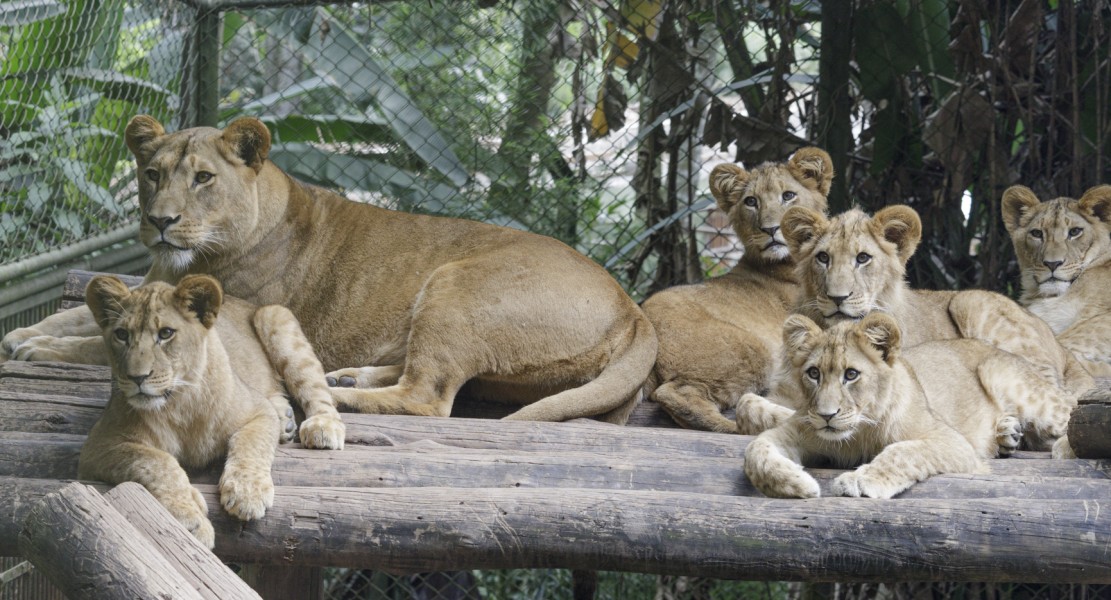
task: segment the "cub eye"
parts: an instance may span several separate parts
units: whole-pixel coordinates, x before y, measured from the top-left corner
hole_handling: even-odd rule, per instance
[[[214,176],[211,172],[200,171],[195,174],[195,182],[199,184],[203,184],[209,182]]]
[[[785,191],[782,195],[782,200],[786,202],[795,199],[797,195],[795,192],[789,191]]]
[[[872,256],[864,252],[860,252],[856,257],[857,264],[862,265],[867,263],[871,261]]]
[[[144,172],[148,180],[154,182],[158,182],[160,179],[160,174],[157,169],[149,168]]]
[[[846,369],[844,373],[845,381],[850,382],[856,380],[859,376],[859,371],[854,369],[850,368]]]
[[[1068,234],[1068,238],[1074,238],[1078,237],[1083,233],[1083,229],[1080,227],[1074,227],[1069,229]]]
[[[816,259],[820,264],[827,265],[829,264],[830,257],[828,253],[824,251],[816,253]]]
[[[116,339],[122,342],[127,342],[129,338],[129,334],[126,330],[121,328],[117,328],[114,332],[114,335]]]
[[[177,331],[168,327],[163,327],[158,332],[158,336],[160,340],[164,341],[168,340],[172,338]]]
[[[1030,230],[1029,235],[1034,238],[1039,240],[1043,239],[1043,234],[1042,230],[1038,229]]]
[[[806,374],[811,380],[818,381],[820,377],[820,371],[817,367],[812,366],[806,370]]]
[[[748,196],[743,199],[744,205],[750,207],[756,207],[758,203],[756,197],[752,196]]]

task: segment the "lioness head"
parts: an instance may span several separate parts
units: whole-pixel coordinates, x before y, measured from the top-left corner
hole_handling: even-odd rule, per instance
[[[1011,237],[1021,270],[1024,296],[1054,297],[1064,294],[1089,265],[1107,258],[1111,248],[1111,185],[1102,185],[1088,190],[1079,200],[1063,197],[1042,203],[1031,190],[1022,186],[1012,186],[1003,193],[1002,208],[1004,224]]]
[[[883,404],[890,395],[894,366],[900,348],[901,332],[894,318],[882,313],[872,313],[858,322],[841,322],[824,331],[813,321],[803,315],[791,315],[785,323],[783,333],[784,347],[791,364],[791,373],[804,395],[806,420],[818,437],[831,441],[842,441],[851,438],[862,423],[875,424],[883,411]]]
[[[764,163],[749,172],[734,164],[722,164],[715,167],[710,176],[710,189],[721,210],[728,214],[732,225],[744,245],[746,253],[758,253],[762,259],[772,262],[782,262],[790,257],[782,232],[780,221],[785,211],[791,206],[803,206],[824,214],[827,207],[827,197],[834,174],[830,156],[821,149],[811,147],[800,149],[785,163]]]
[[[164,268],[182,272],[200,255],[227,247],[236,247],[243,236],[254,231],[260,215],[255,179],[269,153],[270,136],[266,126],[256,119],[242,118],[233,121],[226,129],[196,128],[170,134],[152,117],[141,115],[133,118],[126,127],[126,143],[137,160],[140,209],[140,239],[151,251],[154,261]]]
[[[215,279],[201,275],[185,276],[176,287],[160,282],[147,284],[131,291],[115,276],[98,276],[92,279],[86,288],[86,301],[103,332],[103,336],[110,352],[115,381],[130,405],[140,410],[157,410],[173,399],[176,392],[185,387],[194,387],[199,384],[206,360],[206,339],[210,328],[214,325],[223,299],[221,287]]]
[[[829,220],[819,212],[803,207],[791,207],[783,216],[783,234],[794,257],[806,300],[798,309],[818,320],[832,323],[846,319],[860,319],[874,310],[885,310],[901,288],[907,262],[915,250],[921,237],[921,222],[916,212],[908,206],[894,205],[880,209],[873,218],[858,209],[852,209]]]

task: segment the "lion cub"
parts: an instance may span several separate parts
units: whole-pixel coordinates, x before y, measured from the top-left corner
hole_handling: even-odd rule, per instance
[[[259,519],[272,504],[274,492],[270,469],[280,432],[280,415],[275,406],[286,405],[282,379],[307,414],[300,430],[302,443],[308,447],[342,449],[345,431],[325,382],[323,369],[291,313],[281,306],[258,307],[224,296],[218,282],[209,276],[189,275],[176,286],[153,282],[131,291],[115,276],[96,276],[87,286],[86,301],[103,333],[112,364],[114,391],[103,415],[91,431],[80,455],[78,477],[114,483],[134,481],[143,485],[206,546],[214,546],[214,533],[203,497],[190,484],[184,468],[204,467],[223,455],[227,457],[219,484],[221,503],[230,514],[242,520]]]
[[[842,468],[862,466],[835,479],[831,488],[835,495],[889,498],[934,474],[986,472],[983,459],[1012,452],[1017,447],[1021,433],[1006,391],[980,387],[979,375],[986,371],[1002,378],[1025,378],[1029,367],[1024,361],[974,339],[927,343],[903,351],[901,330],[893,317],[875,311],[859,321],[842,321],[824,331],[808,317],[793,314],[784,324],[785,376],[794,380],[802,395],[801,407],[788,421],[758,436],[745,450],[745,472],[754,485],[768,496],[810,498],[820,496],[819,484],[802,466],[831,466]]]
[[[1079,200],[1063,197],[1041,203],[1027,187],[1013,186],[1004,192],[1002,202],[1004,224],[1011,237],[1021,271],[1022,291],[1020,302],[1032,312],[1047,322],[1063,346],[1069,349],[1093,376],[1111,377],[1111,185],[1090,188]]]
[[[823,213],[826,209],[826,199],[834,173],[829,155],[819,148],[801,148],[785,163],[766,163],[748,171],[730,163],[716,166],[710,176],[710,190],[745,246],[741,262],[726,274],[703,283],[669,288],[649,297],[641,307],[655,326],[660,346],[646,391],[681,425],[691,428],[730,433],[757,433],[768,426],[752,420],[748,411],[738,408],[736,421],[723,417],[721,409],[736,407],[743,393],[765,391],[780,344],[780,330],[798,289],[794,266],[780,228],[780,218],[790,206],[804,206]],[[772,405],[771,410],[789,415],[791,410]]]

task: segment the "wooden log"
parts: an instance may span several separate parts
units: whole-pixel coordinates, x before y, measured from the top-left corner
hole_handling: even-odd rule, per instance
[[[145,536],[202,597],[210,600],[241,599],[251,599],[260,600],[260,596],[242,579],[234,573],[192,535],[140,484],[127,482],[119,485],[104,494],[104,498],[137,529]],[[284,597],[301,597],[293,595]]]
[[[28,514],[19,535],[19,554],[26,557],[70,598],[129,600],[136,598],[164,598],[201,599],[200,595],[146,538],[93,489],[81,484],[71,484],[42,498]]]
[[[1090,399],[1081,403],[1072,413],[1068,428],[1069,441],[1077,456],[1083,458],[1111,458],[1111,402],[1104,399]]]
[[[226,560],[246,563],[379,568],[401,573],[456,569],[551,568],[625,571],[737,579],[819,581],[1023,581],[1089,583],[1110,583],[1111,511],[1097,509],[1098,501],[1078,500],[1017,504],[1011,499],[959,500],[914,499],[882,500],[827,498],[812,500],[780,500],[688,494],[567,489],[563,490],[414,488],[384,490],[278,487],[274,505],[263,519],[246,524],[213,511],[217,553]],[[0,554],[6,553],[12,521],[27,512],[27,502],[63,485],[55,480],[0,479]],[[217,506],[214,486],[199,486],[211,506]]]

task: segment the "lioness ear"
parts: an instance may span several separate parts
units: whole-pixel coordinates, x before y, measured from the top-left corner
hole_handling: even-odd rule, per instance
[[[788,317],[784,323],[783,330],[783,339],[784,347],[794,364],[801,364],[812,352],[821,329],[814,321],[804,315],[794,314]]]
[[[1084,213],[1093,216],[1101,221],[1105,223],[1111,222],[1111,185],[1102,185],[1093,187],[1086,191],[1079,201],[1079,208]]]
[[[821,213],[807,207],[795,206],[788,209],[783,215],[780,222],[781,230],[786,241],[790,252],[793,256],[797,256],[802,246],[808,242],[821,236],[825,231],[829,222]]]
[[[895,319],[886,313],[873,312],[866,315],[857,326],[858,330],[866,344],[880,353],[883,360],[889,365],[893,365],[900,349],[901,341],[901,331]]]
[[[257,172],[261,169],[263,162],[267,159],[271,144],[271,139],[269,130],[260,120],[249,117],[242,117],[232,122],[224,129],[222,137],[236,155]]]
[[[731,163],[724,163],[716,166],[711,172],[709,180],[711,192],[721,210],[727,213],[741,200],[740,196],[744,187],[751,177],[749,173],[739,166]]]
[[[108,326],[114,316],[119,315],[123,310],[122,303],[131,293],[128,287],[117,277],[106,275],[99,275],[90,280],[85,290],[86,303],[93,315],[97,323],[102,329]]]
[[[805,147],[796,151],[789,160],[787,164],[788,169],[795,178],[812,189],[816,190],[824,196],[828,196],[834,173],[831,157],[826,151],[815,147]]]
[[[153,117],[146,115],[137,115],[130,120],[125,130],[125,138],[126,144],[134,156],[141,161],[149,160],[154,151],[150,144],[165,133],[163,126]]]
[[[178,308],[185,314],[195,316],[206,328],[210,328],[215,324],[222,302],[222,289],[219,283],[213,278],[206,275],[188,275],[181,280],[174,291],[174,297],[178,304]]]
[[[920,216],[911,208],[904,205],[893,205],[882,209],[874,215],[873,222],[877,228],[877,232],[886,240],[896,245],[898,256],[904,265],[913,254],[921,238],[922,230]]]
[[[1024,186],[1014,185],[1004,191],[1002,198],[1002,217],[1006,229],[1010,234],[1021,225],[1022,217],[1039,204],[1039,200],[1032,190]]]

